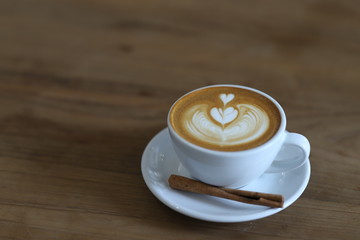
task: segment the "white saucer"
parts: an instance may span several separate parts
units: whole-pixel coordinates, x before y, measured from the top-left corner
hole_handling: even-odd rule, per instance
[[[191,217],[203,220],[217,222],[238,222],[249,221],[269,216],[279,212],[289,206],[298,199],[305,189],[308,183],[310,176],[310,163],[308,158],[304,165],[291,171],[284,173],[265,173],[259,178],[242,189],[267,193],[282,194],[285,198],[284,208],[271,208],[263,206],[253,205],[218,198],[205,195],[174,190],[169,187],[167,180],[171,174],[175,174],[190,177],[189,173],[183,168],[173,150],[167,128],[156,135],[148,144],[143,154],[141,166],[143,177],[148,187],[157,198],[166,205],[174,210]]]

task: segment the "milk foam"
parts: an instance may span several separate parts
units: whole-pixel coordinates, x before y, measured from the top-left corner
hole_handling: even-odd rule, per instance
[[[223,104],[222,106],[213,107],[205,103],[200,103],[189,108],[183,112],[183,126],[188,135],[191,135],[195,138],[208,143],[224,146],[230,146],[249,143],[260,137],[268,130],[270,120],[265,111],[255,105],[247,104],[231,104],[231,101],[235,98],[235,94],[225,94],[223,93],[218,96]]]

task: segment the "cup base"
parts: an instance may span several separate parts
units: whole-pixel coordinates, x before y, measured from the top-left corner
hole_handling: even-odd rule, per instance
[[[167,180],[171,174],[175,174],[190,177],[189,173],[180,163],[172,147],[167,129],[162,131],[151,140],[144,151],[141,162],[141,168],[143,177],[146,184],[150,190],[159,200],[172,209],[183,214],[197,219],[214,222],[241,222],[250,221],[266,217],[277,213],[288,207],[299,198],[307,186],[310,176],[310,163],[308,159],[302,166],[285,174],[282,173],[264,174],[241,189],[245,190],[279,194],[284,196],[285,200],[283,208],[272,208],[261,206],[246,204],[225,199],[218,198],[205,195],[186,192],[175,190],[169,187]]]

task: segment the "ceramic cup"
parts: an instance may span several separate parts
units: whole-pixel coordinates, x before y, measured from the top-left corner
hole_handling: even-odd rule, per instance
[[[193,178],[211,185],[229,187],[241,187],[260,177],[265,172],[269,173],[290,171],[302,165],[308,159],[310,152],[310,144],[306,137],[297,133],[293,133],[286,131],[286,118],[284,110],[277,101],[270,96],[258,90],[244,86],[234,85],[211,85],[201,89],[217,86],[224,86],[247,89],[263,95],[274,103],[280,112],[281,122],[277,131],[268,141],[261,145],[250,149],[239,151],[222,151],[207,149],[194,144],[186,140],[175,131],[170,121],[170,111],[168,117],[168,128],[174,149],[182,165],[186,168]],[[197,89],[191,92],[201,90]]]

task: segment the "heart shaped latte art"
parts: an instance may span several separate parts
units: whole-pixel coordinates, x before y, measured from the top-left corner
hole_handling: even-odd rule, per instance
[[[214,120],[215,120],[221,124],[224,125],[228,123],[233,121],[238,115],[238,111],[232,107],[229,107],[224,110],[223,109],[214,107],[214,108],[211,109],[210,114]]]
[[[226,94],[222,93],[224,94],[220,94],[220,96],[219,96],[222,101],[224,104],[225,105],[234,99],[235,95],[230,93],[231,94]]]
[[[231,106],[226,106],[235,98],[235,94],[227,94],[223,93],[218,95],[224,106],[212,107],[205,103],[200,103],[188,109],[182,114],[185,120],[184,123],[184,129],[191,135],[199,140],[214,144],[219,144],[225,146],[229,146],[246,143],[250,142],[262,136],[267,131],[269,124],[269,117],[262,109],[256,106],[248,104],[234,104]]]

